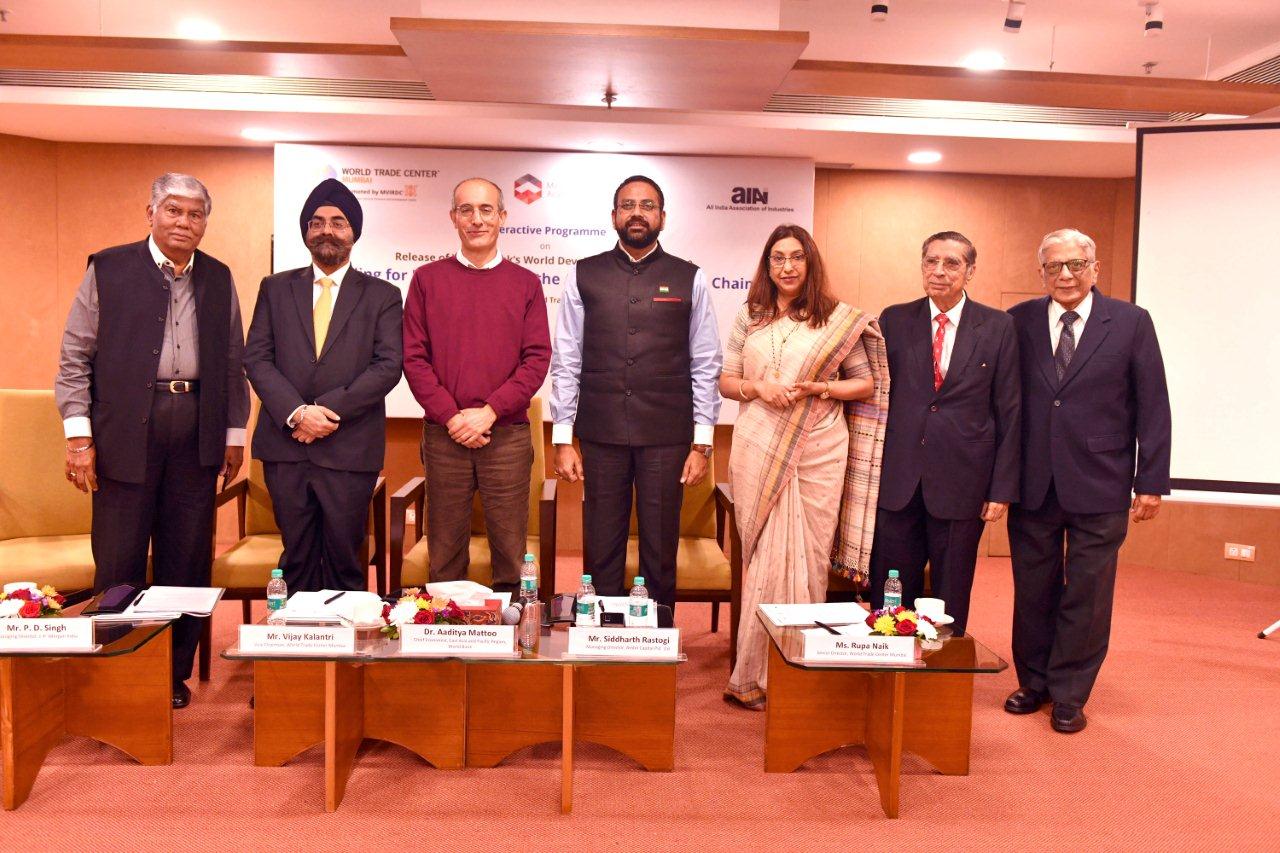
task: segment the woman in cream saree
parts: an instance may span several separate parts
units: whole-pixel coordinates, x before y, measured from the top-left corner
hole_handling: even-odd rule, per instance
[[[736,665],[725,694],[749,708],[764,708],[768,638],[756,614],[757,604],[822,602],[826,596],[828,572],[833,570],[865,586],[872,540],[888,399],[888,371],[883,341],[874,318],[831,297],[818,251],[807,231],[797,226],[779,226],[766,243],[748,301],[739,312],[726,350],[720,392],[742,403],[734,429],[729,471],[743,553],[743,584]]]

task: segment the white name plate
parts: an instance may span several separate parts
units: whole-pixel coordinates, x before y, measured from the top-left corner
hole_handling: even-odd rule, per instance
[[[916,639],[912,637],[895,637],[879,636],[857,637],[824,633],[820,635],[807,633],[804,637],[803,659],[809,661],[822,661],[903,665],[913,665],[916,659]]]
[[[453,625],[407,624],[400,627],[400,654],[418,655],[515,657],[515,625]]]
[[[355,655],[355,629],[351,627],[335,626],[294,626],[270,625],[240,625],[239,652],[243,654],[261,654],[334,656]]]
[[[599,628],[574,626],[569,628],[568,657],[606,657],[648,660],[677,660],[679,655],[679,628]]]
[[[95,650],[93,620],[88,618],[25,618],[12,617],[0,619],[0,652],[29,651],[86,652]]]

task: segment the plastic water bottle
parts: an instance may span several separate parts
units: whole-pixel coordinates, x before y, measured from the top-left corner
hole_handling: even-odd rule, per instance
[[[898,570],[890,570],[884,588],[884,608],[896,608],[902,605],[902,584],[900,579]]]
[[[582,574],[581,585],[576,598],[576,606],[575,625],[581,627],[595,627],[598,623],[597,609],[598,605],[598,596],[592,582],[592,576],[588,574]]]
[[[520,578],[519,601],[525,606],[538,599],[538,568],[533,554],[527,552],[524,556],[520,571]]]
[[[629,595],[629,617],[633,620],[645,620],[648,616],[651,605],[644,578],[637,575]]]
[[[531,650],[537,646],[541,625],[541,612],[540,602],[535,600],[523,606],[518,627],[518,634],[519,644],[522,649]]]
[[[287,585],[283,578],[283,569],[276,568],[271,571],[271,577],[266,588],[268,615],[268,623],[279,623],[284,621],[284,611],[288,596]]]

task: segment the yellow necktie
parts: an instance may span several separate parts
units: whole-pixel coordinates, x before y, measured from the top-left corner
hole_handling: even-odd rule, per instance
[[[322,287],[322,292],[313,309],[313,321],[316,353],[318,358],[322,350],[327,334],[332,314],[332,290],[334,283],[332,279],[325,277],[316,282]]]

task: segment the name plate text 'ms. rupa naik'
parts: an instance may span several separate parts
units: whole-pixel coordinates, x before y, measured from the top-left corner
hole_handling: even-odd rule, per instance
[[[916,661],[916,639],[912,637],[862,636],[835,635],[825,632],[819,633],[815,632],[804,632],[803,660],[826,662],[847,662],[853,664],[913,665]]]
[[[338,656],[355,654],[355,629],[351,627],[333,626],[289,626],[269,625],[240,625],[239,652],[248,654]]]
[[[574,626],[569,629],[568,657],[602,657],[647,660],[677,660],[679,656],[679,628],[599,628]]]
[[[2,618],[0,622],[0,653],[36,651],[67,652],[91,652],[97,648],[94,642],[93,620],[86,618]]]
[[[400,652],[405,655],[487,657],[515,657],[515,625],[453,625],[407,624],[400,627]]]

